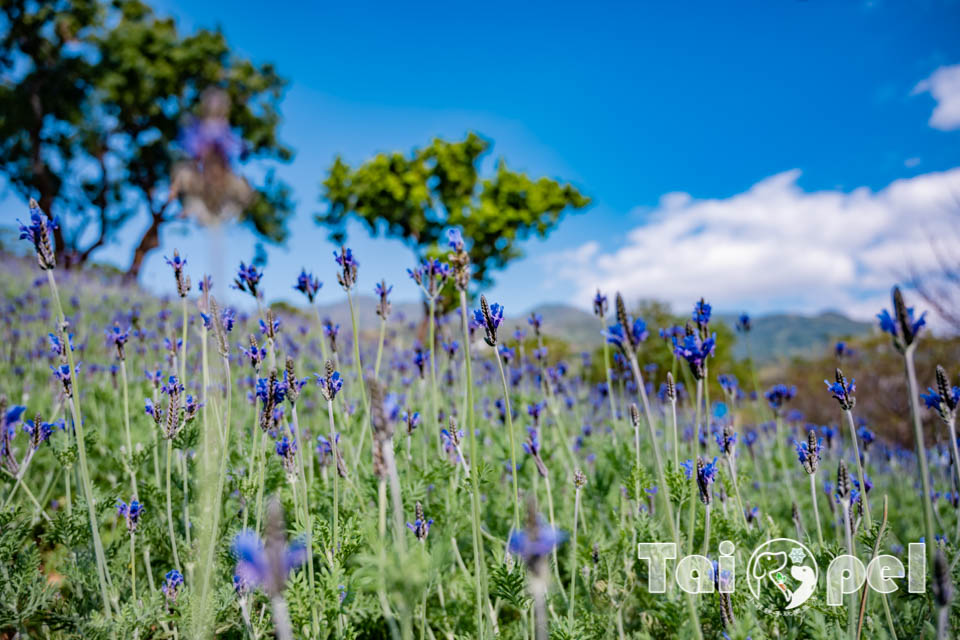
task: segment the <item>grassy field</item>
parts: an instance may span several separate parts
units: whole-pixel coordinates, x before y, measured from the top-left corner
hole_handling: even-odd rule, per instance
[[[310,275],[290,273],[290,282],[304,293],[304,308],[276,313],[264,304],[257,268],[241,266],[234,286],[250,294],[245,308],[229,309],[214,300],[228,285],[192,271],[190,256],[168,256],[181,296],[159,300],[97,272],[66,272],[3,255],[0,392],[4,393],[0,530],[0,638],[574,638],[944,638],[960,627],[960,612],[953,603],[960,525],[955,454],[956,344],[940,345],[948,383],[925,402],[919,392],[937,386],[919,314],[894,314],[882,341],[875,337],[838,380],[830,358],[804,371],[819,387],[789,379],[797,367],[755,373],[748,361],[715,360],[711,327],[709,305],[693,301],[685,330],[642,325],[613,296],[595,301],[596,331],[607,330],[605,347],[580,354],[576,344],[544,344],[539,336],[551,317],[534,315],[521,329],[498,323],[498,306],[457,289],[468,267],[454,237],[447,260],[413,270],[436,317],[393,319],[383,291],[375,330],[357,333],[357,323],[327,326],[312,301],[317,284]],[[905,579],[888,595],[861,588],[835,607],[827,603],[826,570],[834,558],[851,552],[866,564],[878,553],[906,560],[908,543],[927,542],[923,593],[908,593]],[[774,538],[793,538],[810,548],[820,572],[816,591],[797,612],[774,590],[755,597],[747,587],[746,568],[754,547]],[[735,577],[711,569],[696,595],[678,589],[670,562],[667,593],[650,592],[648,562],[638,559],[638,542],[676,542],[679,556],[698,553],[717,561],[721,540],[734,543]],[[313,268],[353,300],[363,256],[341,255]],[[902,427],[888,440],[859,425],[860,410],[881,399]],[[928,434],[921,458],[913,447],[914,420]],[[885,378],[872,371],[874,350],[883,351]],[[731,594],[713,590],[715,580],[736,585]],[[917,352],[918,382],[906,377]],[[818,414],[815,426],[795,408]]]

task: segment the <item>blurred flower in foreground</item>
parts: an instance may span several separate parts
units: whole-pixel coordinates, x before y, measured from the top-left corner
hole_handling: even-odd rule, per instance
[[[193,217],[202,224],[211,225],[230,219],[240,213],[251,201],[254,192],[245,178],[234,173],[232,164],[245,153],[243,141],[231,128],[228,120],[230,101],[226,93],[218,89],[208,89],[201,96],[200,115],[185,125],[180,134],[179,143],[187,158],[174,167],[170,191],[170,198],[180,198],[183,206],[183,215]]]

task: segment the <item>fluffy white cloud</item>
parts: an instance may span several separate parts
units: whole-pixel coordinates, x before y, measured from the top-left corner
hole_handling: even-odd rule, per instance
[[[551,265],[578,290],[578,300],[589,300],[596,286],[609,293],[620,291],[629,298],[654,298],[670,302],[676,310],[685,309],[703,295],[720,310],[761,312],[774,310],[817,311],[834,308],[856,317],[869,318],[889,302],[890,285],[903,279],[911,268],[931,269],[936,266],[930,243],[953,233],[960,213],[960,168],[895,181],[876,193],[865,187],[849,192],[827,190],[807,193],[796,184],[801,171],[792,170],[762,180],[743,193],[724,199],[698,200],[683,192],[663,195],[658,206],[646,214],[644,223],[627,232],[623,246],[607,253],[594,241],[550,258]]]
[[[913,90],[913,94],[929,92],[938,103],[929,120],[930,126],[942,130],[951,130],[960,128],[960,64],[940,67],[930,76],[919,83]]]

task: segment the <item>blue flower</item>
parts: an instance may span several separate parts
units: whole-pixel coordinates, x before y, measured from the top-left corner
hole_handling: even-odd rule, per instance
[[[257,534],[246,528],[233,539],[232,552],[237,562],[235,570],[235,586],[239,581],[248,591],[261,586],[268,592],[282,590],[282,585],[271,584],[273,577],[279,574],[285,578],[291,570],[301,565],[307,560],[305,546],[299,541],[289,545],[284,544],[278,559],[282,565],[277,567],[271,566],[274,556],[267,553],[262,542]]]
[[[229,122],[223,118],[217,117],[195,118],[180,131],[178,142],[183,150],[196,161],[202,162],[212,154],[216,155],[223,163],[229,165],[244,154],[245,148],[243,140],[231,130]]]
[[[181,588],[184,583],[184,578],[180,572],[174,569],[166,573],[164,583],[161,588],[170,605],[174,604]]]
[[[593,311],[596,316],[602,319],[606,314],[608,307],[608,303],[607,296],[603,295],[598,288],[593,300]]]
[[[309,303],[313,303],[316,296],[322,286],[322,282],[312,274],[308,274],[303,267],[293,288],[306,296]]]
[[[338,282],[344,290],[348,291],[356,282],[359,264],[350,248],[341,247],[340,253],[334,250],[335,261],[342,268],[337,276]]]
[[[484,327],[485,331],[485,342],[492,347],[496,347],[497,343],[497,331],[503,319],[504,309],[502,305],[495,303],[488,305],[485,296],[481,295],[481,304],[480,308],[474,310],[474,320],[478,326]]]
[[[734,375],[728,374],[720,374],[718,377],[718,381],[722,389],[729,395],[736,395],[739,390],[738,380]]]
[[[705,329],[708,324],[709,324],[712,310],[711,305],[705,302],[706,301],[702,298],[695,304],[692,316],[692,321],[698,325],[701,329]]]
[[[2,426],[5,430],[10,428],[17,424],[21,419],[22,416],[26,409],[26,406],[15,405],[6,410],[2,417]]]
[[[30,222],[26,225],[18,219],[19,229],[19,239],[28,240],[33,244],[37,257],[39,266],[43,270],[53,269],[55,265],[55,256],[51,241],[51,232],[59,227],[57,218],[49,218],[44,214],[35,200],[31,198],[29,204]]]
[[[314,374],[317,385],[321,387],[321,392],[328,401],[332,401],[336,396],[338,392],[342,389],[343,383],[341,375],[338,371],[334,371],[328,376],[322,376],[319,374]]]
[[[539,334],[540,330],[542,326],[543,317],[541,313],[532,312],[527,320],[529,325],[533,328],[536,334]]]
[[[764,394],[767,400],[769,405],[775,412],[779,413],[782,409],[785,403],[791,400],[795,397],[797,390],[795,386],[790,386],[783,384],[777,384],[772,387]]]
[[[881,330],[891,335],[898,350],[903,351],[914,342],[921,328],[926,325],[926,311],[916,319],[913,307],[906,307],[899,287],[894,287],[892,294],[894,311],[893,315],[885,308],[877,316]]]
[[[460,230],[456,228],[452,228],[447,230],[448,245],[454,252],[460,252],[464,247],[464,241]]]
[[[799,442],[794,439],[794,444],[799,461],[809,475],[813,473],[817,470],[821,459],[822,443],[823,439],[815,437],[814,431],[810,431],[810,436],[806,442]]]
[[[684,335],[682,344],[678,342],[677,338],[673,337],[674,354],[678,357],[685,359],[688,363],[691,372],[697,380],[703,379],[706,371],[705,365],[707,358],[713,355],[716,345],[716,332],[704,340],[694,334]]]
[[[31,420],[24,421],[23,430],[30,438],[32,449],[36,451],[42,443],[48,441],[54,430],[57,425],[54,423]]]
[[[736,329],[742,333],[746,333],[750,332],[752,328],[752,324],[751,317],[745,312],[740,314],[737,322]]]
[[[236,277],[234,281],[233,288],[243,292],[246,292],[256,298],[258,293],[258,287],[263,274],[262,271],[258,270],[254,264],[247,265],[241,261]]]
[[[509,552],[522,558],[530,565],[549,554],[556,547],[563,543],[568,535],[564,532],[556,529],[543,522],[538,516],[536,524],[525,529],[511,532],[508,545]]]
[[[716,479],[718,471],[717,466],[717,459],[715,456],[712,462],[706,463],[698,456],[696,465],[697,479],[700,501],[707,505],[711,504],[712,498],[709,487]]]
[[[414,523],[406,523],[406,525],[414,534],[417,539],[422,542],[425,540],[434,521],[433,519],[426,519],[423,510],[422,504],[417,501],[415,509],[415,519]]]
[[[117,500],[117,511],[119,516],[124,518],[128,527],[128,531],[135,532],[139,524],[140,518],[144,511],[144,506],[134,498],[129,505],[122,500]]]

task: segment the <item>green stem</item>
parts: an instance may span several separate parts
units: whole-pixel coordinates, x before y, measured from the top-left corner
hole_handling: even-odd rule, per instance
[[[917,405],[917,399],[919,394],[914,362],[915,344],[907,347],[904,354],[905,364],[908,381],[909,398],[914,432],[915,443],[922,484],[924,513],[928,557],[928,561],[931,567],[933,562],[936,547],[931,494],[931,483],[919,409]],[[865,485],[861,484],[861,488],[865,490]]]
[[[852,411],[846,409],[844,413],[849,428],[851,440],[857,465],[858,478],[861,490],[861,498],[864,509],[865,523],[868,530],[872,525],[872,520],[869,502],[866,490],[865,475],[862,463],[858,440],[858,436]]]
[[[571,543],[571,572],[569,592],[568,619],[568,627],[573,630],[575,607],[575,596],[577,573],[577,547],[578,525],[578,518],[580,507],[581,491],[579,486],[575,490],[574,518],[573,519]]]
[[[439,405],[437,391],[436,373],[435,332],[435,307],[436,303],[435,296],[429,296],[429,306],[428,329],[431,387],[431,397],[432,415],[427,424],[436,424],[435,432],[437,435],[438,455],[442,455],[443,450],[440,432],[443,426],[440,422],[439,415]]]
[[[470,474],[471,482],[472,535],[473,539],[475,570],[474,569],[477,627],[479,637],[483,638],[483,603],[485,599],[484,588],[484,580],[485,568],[483,560],[483,543],[479,532],[481,526],[479,506],[480,500],[478,466],[480,460],[476,436],[473,394],[472,360],[466,294],[465,290],[460,290],[461,321],[464,338],[465,378],[465,390],[466,404],[464,414],[469,440],[471,460]]]
[[[130,415],[129,404],[128,381],[125,359],[121,359],[120,364],[123,398],[123,408],[124,424],[127,450],[127,454],[129,461],[129,471],[132,494],[134,498],[138,498],[138,485],[136,473],[132,459],[134,454],[130,428]]]
[[[379,372],[382,359],[383,347],[384,343],[386,322],[385,318],[381,318],[378,342],[377,356],[376,357],[374,371],[374,379],[379,379]]]
[[[500,374],[504,396],[505,404],[505,415],[507,423],[509,437],[511,461],[511,471],[513,487],[514,507],[514,528],[519,531],[520,523],[520,511],[518,483],[516,465],[516,457],[515,436],[513,427],[511,405],[507,382],[501,357],[495,345],[493,349],[497,362]]]
[[[818,542],[822,550],[824,543],[818,506],[817,490],[816,483],[816,478],[815,474],[810,474],[809,476],[812,506],[814,512],[818,538]]]
[[[79,381],[67,329],[67,322],[63,311],[57,286],[52,269],[46,271],[59,322],[58,332],[65,348],[72,384],[72,392],[70,396],[70,403],[76,436],[81,482],[84,491],[98,571],[98,579],[105,616],[110,619],[112,615],[108,589],[109,577],[108,570],[97,521],[92,483],[90,477],[86,453],[83,422],[80,409],[79,396]]]
[[[167,438],[166,451],[166,506],[168,526],[168,531],[170,538],[175,567],[179,571],[181,571],[181,566],[177,548],[172,508],[171,485],[171,460],[173,453],[172,440]]]
[[[135,538],[135,532],[130,532],[130,557],[131,579],[131,586],[132,600],[135,604],[137,599],[136,592],[136,567]]]

